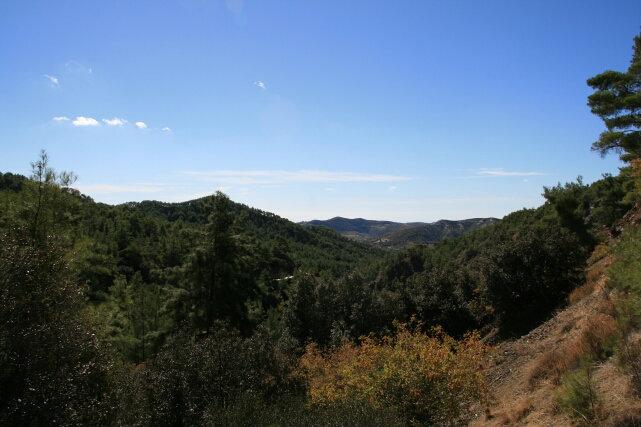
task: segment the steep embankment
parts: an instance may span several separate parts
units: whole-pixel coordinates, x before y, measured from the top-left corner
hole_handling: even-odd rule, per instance
[[[528,425],[543,426],[557,426],[577,424],[612,426],[641,426],[641,399],[635,396],[630,376],[620,361],[621,347],[631,340],[629,336],[622,340],[621,326],[617,314],[620,299],[608,285],[608,269],[613,261],[611,246],[602,245],[596,249],[589,263],[586,283],[570,295],[570,304],[545,323],[518,339],[498,344],[488,364],[487,375],[490,396],[489,409],[469,424],[474,426]],[[568,377],[577,372],[589,372],[582,382]],[[573,404],[564,406],[564,398]]]

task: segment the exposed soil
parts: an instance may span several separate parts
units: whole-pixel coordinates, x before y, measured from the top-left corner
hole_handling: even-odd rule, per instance
[[[610,261],[610,257],[604,257],[589,268],[585,295],[578,301],[559,312],[549,320],[519,339],[500,343],[489,361],[487,371],[491,400],[488,410],[470,422],[471,426],[527,425],[532,426],[557,426],[572,425],[571,419],[557,409],[558,377],[546,374],[544,360],[554,355],[564,357],[561,353],[571,348],[591,322],[612,314],[612,306],[605,284],[607,280],[603,273]],[[613,426],[636,425],[631,419],[641,415],[641,401],[632,396],[628,376],[617,367],[616,361],[612,358],[595,367],[594,378],[599,398],[599,410],[600,420],[595,424]]]

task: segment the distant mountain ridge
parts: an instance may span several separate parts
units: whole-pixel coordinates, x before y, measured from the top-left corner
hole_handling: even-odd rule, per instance
[[[461,220],[441,220],[431,223],[417,222],[403,223],[388,221],[369,220],[361,218],[352,219],[340,217],[335,217],[327,220],[313,220],[299,223],[304,226],[312,226],[329,228],[353,240],[368,242],[377,245],[398,248],[421,244],[433,244],[445,239],[454,238],[476,229],[481,228],[499,221],[497,218],[473,218]]]

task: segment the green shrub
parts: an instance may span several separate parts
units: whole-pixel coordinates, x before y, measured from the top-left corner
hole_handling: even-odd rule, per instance
[[[282,396],[298,391],[297,383],[293,379],[290,371],[295,365],[292,345],[286,336],[274,337],[261,328],[251,337],[246,338],[224,324],[218,322],[209,334],[194,337],[187,333],[174,336],[145,370],[147,410],[151,425],[202,425],[205,418],[212,420],[212,414],[232,416],[235,406],[249,402],[262,402],[266,405]]]
[[[562,379],[559,393],[557,397],[558,407],[568,414],[572,419],[581,424],[589,424],[597,419],[599,401],[595,387],[592,370],[592,366],[585,362],[580,368],[572,372],[566,374]]]
[[[203,425],[212,426],[236,426],[240,427],[267,426],[297,426],[310,425],[322,427],[357,426],[403,426],[407,425],[402,418],[394,411],[387,408],[383,409],[376,409],[366,402],[358,399],[320,408],[308,406],[305,396],[301,395],[288,395],[269,402],[249,397],[239,399],[226,407],[216,406],[209,407],[203,417]]]
[[[616,315],[624,334],[633,328],[641,326],[641,228],[637,227],[627,231],[613,248],[614,261],[610,267],[608,273],[609,280],[608,285],[619,293],[616,303]]]
[[[586,253],[575,236],[566,229],[553,224],[533,228],[521,230],[485,252],[479,262],[479,273],[483,297],[494,310],[494,314],[504,334],[520,334],[530,330],[549,316],[551,312],[564,302],[569,292],[584,281],[583,267],[586,259]]]
[[[609,270],[610,286],[623,291],[632,292],[641,296],[641,227],[636,227],[629,230],[622,237],[613,249],[613,254],[615,259]]]
[[[107,423],[111,410],[111,404],[106,397],[110,384],[111,368],[110,355],[106,348],[98,339],[97,330],[85,311],[82,289],[72,278],[62,250],[56,239],[50,237],[42,242],[30,239],[26,228],[11,228],[8,232],[0,231],[0,425],[98,425]]]

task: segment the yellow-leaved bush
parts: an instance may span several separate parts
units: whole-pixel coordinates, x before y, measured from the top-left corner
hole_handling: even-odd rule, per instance
[[[428,424],[453,422],[459,419],[462,412],[475,402],[485,403],[487,394],[482,365],[489,347],[481,343],[477,333],[469,334],[459,342],[448,336],[439,329],[434,329],[429,335],[399,323],[395,336],[379,339],[372,337],[361,338],[359,345],[347,341],[324,353],[314,344],[309,345],[300,360],[300,370],[307,383],[309,403],[314,406],[327,406],[357,402],[363,402],[377,409],[395,411],[412,424]]]

